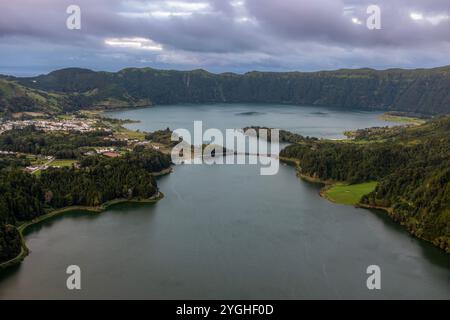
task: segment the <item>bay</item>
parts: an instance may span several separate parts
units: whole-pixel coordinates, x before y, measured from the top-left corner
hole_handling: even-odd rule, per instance
[[[260,176],[258,166],[240,165],[180,165],[173,174],[159,178],[159,187],[166,197],[155,205],[133,204],[118,205],[101,214],[73,212],[52,219],[28,229],[26,240],[31,252],[21,265],[0,273],[0,299],[31,298],[94,299],[98,298],[175,299],[336,299],[427,298],[450,299],[450,257],[431,245],[411,236],[382,212],[329,203],[318,195],[319,187],[298,179],[293,168],[283,165],[275,176]],[[149,131],[167,128],[192,128],[193,120],[203,120],[207,128],[240,128],[251,125],[269,126],[293,131],[305,135],[329,138],[341,138],[344,130],[389,124],[377,119],[381,112],[343,111],[326,108],[276,105],[178,105],[115,111],[108,116],[124,119],[140,120],[140,123],[127,124],[128,128]],[[73,264],[80,265],[82,272],[82,290],[69,292],[66,287],[66,267]],[[381,269],[381,290],[368,290],[366,286],[366,268],[370,265],[379,265]]]

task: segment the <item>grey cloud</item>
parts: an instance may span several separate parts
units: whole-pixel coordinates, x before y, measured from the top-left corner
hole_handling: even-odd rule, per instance
[[[37,65],[65,65],[102,66],[109,69],[132,64],[148,64],[165,67],[175,66],[180,68],[203,67],[216,70],[283,69],[329,69],[341,67],[371,66],[378,67],[403,66],[424,66],[450,64],[450,19],[444,20],[436,26],[426,21],[415,21],[408,15],[412,12],[418,12],[427,17],[445,14],[450,15],[450,2],[446,0],[374,0],[244,0],[245,6],[236,6],[236,0],[176,0],[189,3],[209,2],[207,13],[193,11],[190,16],[175,16],[160,18],[144,15],[140,17],[127,15],[122,13],[148,13],[150,8],[160,8],[167,11],[167,3],[160,0],[95,0],[17,0],[2,2],[0,13],[0,58],[6,68],[11,63],[21,64],[28,60]],[[122,38],[141,37],[151,39],[163,45],[163,52],[147,52],[124,48],[112,48],[104,44],[105,38]],[[82,30],[72,31],[65,27],[67,5],[76,3],[82,8]],[[382,30],[368,30],[364,25],[367,15],[365,11],[369,4],[379,4],[382,10]],[[360,19],[363,25],[356,25],[351,22],[352,16]],[[354,12],[348,13],[350,6]],[[344,15],[344,7],[348,14]]]
[[[346,2],[338,0],[324,0],[308,1],[286,0],[278,2],[267,0],[247,0],[248,6],[255,18],[263,24],[265,28],[274,32],[281,37],[293,40],[315,40],[330,41],[336,44],[360,46],[376,46],[385,45],[390,46],[394,45],[415,46],[419,44],[427,44],[435,42],[450,41],[450,19],[436,26],[426,23],[419,23],[410,19],[410,11],[426,12],[430,14],[445,13],[450,14],[450,3],[443,4],[443,1],[438,1],[441,5],[418,6],[418,1],[412,1],[413,7],[405,2],[400,6],[398,2],[390,1],[381,1],[375,2],[381,9],[382,30],[368,30],[365,26],[365,21],[369,16],[366,12],[368,5],[375,3],[372,1]],[[354,12],[351,16],[343,16],[344,8],[353,6]],[[349,19],[353,16],[360,19],[363,25],[353,25]]]

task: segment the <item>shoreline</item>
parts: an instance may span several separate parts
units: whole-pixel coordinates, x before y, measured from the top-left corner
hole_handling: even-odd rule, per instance
[[[158,193],[150,198],[136,198],[128,199],[120,198],[108,201],[98,206],[71,206],[57,209],[26,222],[21,223],[19,226],[15,226],[19,233],[21,244],[21,251],[17,256],[0,264],[0,271],[10,267],[11,267],[20,263],[28,256],[29,252],[24,236],[24,232],[31,226],[41,223],[47,220],[65,213],[76,211],[84,211],[87,213],[93,213],[100,214],[104,212],[109,208],[116,205],[126,203],[133,203],[154,204],[163,199],[165,195],[159,190]],[[165,174],[171,173],[169,172]]]
[[[434,243],[433,240],[425,238],[421,236],[416,234],[413,230],[410,229],[406,223],[397,221],[393,215],[394,212],[392,207],[385,207],[379,206],[360,203],[359,203],[354,206],[357,208],[361,208],[371,210],[369,209],[384,211],[392,221],[401,226],[407,233],[415,238],[428,243],[429,244],[441,250],[445,253],[450,254],[450,250],[444,248],[439,245],[441,244]]]
[[[331,203],[336,204],[340,204],[335,201],[326,196],[325,192],[340,182],[328,180],[322,180],[318,178],[308,176],[300,173],[299,170],[300,166],[298,160],[296,159],[280,157],[280,161],[289,165],[293,165],[297,172],[297,176],[306,181],[322,185],[319,191],[319,195],[323,198]],[[427,239],[423,237],[418,235],[405,224],[405,223],[397,221],[394,216],[393,217],[394,212],[392,207],[385,207],[366,204],[358,202],[352,207],[370,210],[371,209],[379,210],[384,211],[391,220],[402,227],[408,234],[419,240],[424,241],[441,250],[445,253],[450,254],[450,251],[443,248],[438,244],[434,243],[433,240]],[[342,204],[340,205],[350,205],[348,204]]]
[[[343,205],[347,205],[349,204],[345,204],[339,203],[333,199],[328,196],[327,196],[326,192],[334,186],[333,184],[329,184],[327,185],[326,185],[319,190],[319,195],[323,198],[334,204],[338,205],[338,204]]]
[[[97,112],[101,114],[104,114],[110,111],[110,112],[119,111],[123,111],[137,109],[143,109],[150,108],[156,106],[153,104],[147,104],[143,105],[131,105],[115,106],[97,105],[93,107],[95,108],[89,109],[81,109],[84,111],[92,111]]]
[[[323,188],[332,186],[337,183],[339,183],[339,181],[329,180],[323,180],[319,178],[306,175],[300,172],[300,163],[298,159],[293,158],[289,158],[280,156],[279,159],[281,162],[291,166],[295,167],[297,176],[304,180],[308,182],[320,184],[324,185],[324,187]]]
[[[171,174],[172,173],[175,171],[173,167],[172,166],[166,169],[164,169],[160,171],[152,173],[150,174],[154,177],[160,177]]]
[[[426,122],[425,118],[418,117],[420,116],[407,113],[396,112],[388,111],[379,116],[378,118],[383,121],[388,122],[397,123],[401,125],[418,125],[422,124]]]

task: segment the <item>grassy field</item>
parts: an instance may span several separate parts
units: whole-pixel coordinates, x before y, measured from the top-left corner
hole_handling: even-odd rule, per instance
[[[72,167],[73,163],[74,164],[78,162],[76,160],[68,159],[57,159],[53,161],[49,164],[49,166],[54,167]]]
[[[377,182],[370,182],[364,183],[351,185],[345,184],[337,184],[328,189],[323,192],[324,196],[331,201],[341,204],[353,205],[358,203],[362,196],[369,193],[375,189]]]
[[[74,116],[70,114],[61,114],[56,117],[57,118],[61,120],[70,120],[74,118]]]
[[[45,114],[41,112],[15,112],[17,113],[13,113],[12,116],[14,118],[19,118],[23,116],[28,116],[36,118],[45,116]]]
[[[144,141],[145,139],[146,134],[143,132],[134,131],[126,129],[126,128],[121,127],[119,128],[118,128],[116,133],[114,134],[116,138],[122,138],[135,139],[140,141]]]
[[[413,124],[418,125],[422,124],[426,122],[426,120],[418,118],[404,116],[392,115],[388,114],[384,114],[380,116],[380,119],[386,121],[390,122],[394,122],[406,124]]]

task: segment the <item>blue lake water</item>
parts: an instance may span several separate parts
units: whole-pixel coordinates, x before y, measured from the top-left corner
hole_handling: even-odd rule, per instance
[[[319,187],[298,179],[293,168],[282,165],[276,176],[260,176],[258,166],[240,165],[182,165],[176,167],[174,173],[159,179],[159,187],[166,197],[155,205],[130,204],[118,205],[99,215],[80,212],[69,213],[31,228],[25,238],[31,252],[21,265],[0,274],[0,298],[57,298],[218,299],[330,299],[353,298],[369,299],[392,298],[429,298],[450,299],[450,257],[431,245],[413,237],[380,212],[333,204],[318,196]],[[126,126],[147,131],[166,128],[191,128],[193,120],[204,120],[205,127],[225,129],[257,125],[290,130],[305,135],[340,139],[344,130],[388,124],[378,119],[379,112],[341,111],[326,108],[271,105],[220,105],[204,106],[178,105],[119,111],[108,114],[115,117],[142,121]],[[80,265],[82,272],[82,291],[66,290],[66,267],[73,264]],[[368,290],[366,286],[366,267],[377,264],[381,269],[381,290]]]

